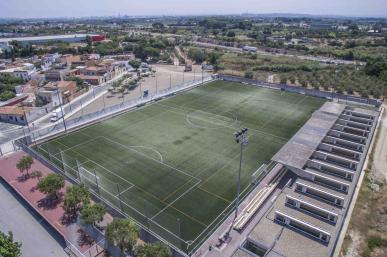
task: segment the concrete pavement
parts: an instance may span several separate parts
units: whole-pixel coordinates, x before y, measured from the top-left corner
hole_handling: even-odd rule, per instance
[[[55,233],[45,222],[36,216],[33,215],[23,203],[17,200],[16,196],[2,184],[0,182],[0,230],[4,232],[12,231],[14,235],[15,241],[22,242],[22,257],[69,257],[63,250],[63,246],[54,239]]]

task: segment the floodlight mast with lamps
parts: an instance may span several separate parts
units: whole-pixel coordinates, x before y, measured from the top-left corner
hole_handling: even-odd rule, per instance
[[[247,135],[248,129],[249,128],[244,128],[234,133],[236,143],[240,144],[240,159],[238,175],[237,186],[237,194],[235,208],[235,216],[234,220],[236,219],[238,215],[238,211],[240,196],[240,182],[242,166],[243,158],[243,150],[246,145],[247,147],[248,141]]]

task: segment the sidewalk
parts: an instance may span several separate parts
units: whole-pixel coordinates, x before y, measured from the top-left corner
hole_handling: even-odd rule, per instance
[[[66,180],[65,188],[60,191],[60,201],[47,202],[46,195],[38,191],[36,187],[38,180],[36,179],[30,178],[26,180],[22,178],[20,171],[16,168],[16,164],[20,158],[26,154],[21,151],[19,151],[0,160],[0,176],[34,209],[66,240],[67,246],[69,248],[79,257],[84,256],[90,256],[89,253],[94,252],[97,248],[96,244],[89,239],[81,232],[79,227],[76,223],[65,218],[65,212],[62,206],[61,200],[63,199],[66,187],[71,186]],[[29,171],[40,170],[44,176],[53,172],[38,161],[34,159],[34,163]]]

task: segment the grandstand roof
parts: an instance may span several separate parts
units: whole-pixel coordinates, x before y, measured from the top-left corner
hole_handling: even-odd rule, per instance
[[[273,160],[284,165],[297,168],[302,169],[310,157],[321,142],[327,133],[334,124],[345,107],[345,105],[330,102],[326,102],[319,110],[315,112],[305,125],[290,139],[272,159]]]

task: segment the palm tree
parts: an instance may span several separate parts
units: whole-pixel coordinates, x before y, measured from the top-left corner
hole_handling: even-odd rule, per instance
[[[122,255],[126,253],[131,253],[136,242],[139,237],[139,230],[136,224],[132,220],[126,219],[122,219],[116,218],[107,226],[106,231],[106,237],[109,243],[116,246],[120,249]]]

